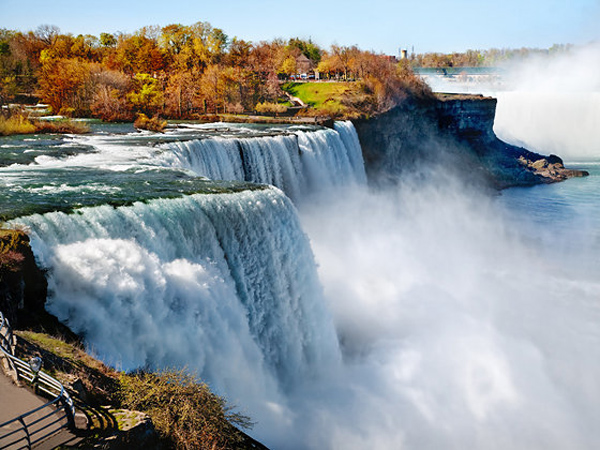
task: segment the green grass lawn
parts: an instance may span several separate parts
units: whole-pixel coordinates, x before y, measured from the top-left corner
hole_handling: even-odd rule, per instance
[[[282,89],[292,95],[299,98],[305,103],[318,109],[321,108],[326,101],[339,103],[343,94],[353,89],[353,84],[345,82],[317,82],[297,83],[291,82],[283,84]]]

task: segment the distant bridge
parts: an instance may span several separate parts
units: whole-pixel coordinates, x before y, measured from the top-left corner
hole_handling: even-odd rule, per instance
[[[446,67],[440,68],[418,67],[412,70],[417,74],[423,76],[444,76],[448,77],[467,76],[485,76],[489,77],[494,76],[501,76],[506,73],[505,69],[498,67]]]
[[[478,85],[492,87],[495,89],[505,89],[506,70],[498,67],[445,67],[443,68],[413,68],[414,72],[427,82],[433,89],[440,88],[439,82],[444,83],[442,89],[451,89],[452,92],[463,92],[465,89],[470,90],[465,86],[474,85]]]

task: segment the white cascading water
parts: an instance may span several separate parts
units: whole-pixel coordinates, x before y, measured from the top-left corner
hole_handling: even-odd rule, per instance
[[[194,195],[178,199],[158,200],[116,208],[108,206],[83,209],[74,214],[54,213],[24,217],[18,220],[31,230],[32,244],[39,262],[48,269],[49,291],[48,310],[84,337],[89,348],[107,362],[125,370],[143,367],[188,366],[218,391],[250,411],[256,420],[273,423],[271,408],[281,403],[280,393],[304,380],[313,378],[322,365],[335,365],[341,361],[336,336],[322,295],[310,246],[301,228],[293,204],[277,188],[232,194]],[[286,408],[283,404],[276,409],[279,417]]]
[[[244,180],[244,173],[240,157],[240,152],[238,140],[218,137],[208,139],[180,141],[172,143],[167,146],[170,152],[165,153],[164,157],[171,165],[190,169],[199,175],[216,180]]]
[[[563,55],[552,58],[533,58],[513,67],[507,81],[510,89],[497,93],[498,103],[494,128],[499,137],[513,143],[519,144],[545,154],[552,153],[559,155],[566,161],[584,161],[600,157],[600,78],[597,71],[600,66],[600,44],[595,43],[574,49]]]
[[[335,122],[335,130],[325,129],[313,131],[297,131],[292,134],[276,136],[249,138],[209,138],[170,143],[163,146],[167,151],[162,156],[164,163],[173,166],[188,169],[197,175],[217,180],[246,181],[272,185],[281,189],[291,198],[296,201],[313,192],[356,183],[364,184],[366,180],[360,145],[356,133],[351,122]]]

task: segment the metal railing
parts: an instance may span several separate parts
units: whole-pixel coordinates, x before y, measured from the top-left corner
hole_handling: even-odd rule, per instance
[[[8,321],[0,310],[0,350],[17,376],[17,378],[23,379],[32,384],[36,392],[50,398],[49,402],[0,425],[0,449],[30,449],[65,428],[74,428],[74,417],[75,411],[72,399],[61,383],[52,377],[43,372],[34,372],[29,364],[14,356],[14,338]]]

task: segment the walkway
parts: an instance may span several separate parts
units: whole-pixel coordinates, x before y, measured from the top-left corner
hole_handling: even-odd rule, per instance
[[[80,440],[68,427],[68,416],[63,409],[57,410],[55,406],[48,404],[48,400],[35,394],[30,388],[17,386],[9,375],[5,375],[4,369],[8,369],[9,356],[19,371],[19,378],[24,377],[30,380],[34,377],[26,363],[12,356],[14,342],[11,338],[10,328],[0,311],[0,344],[2,348],[0,352],[0,424],[11,422],[0,427],[0,449],[7,449],[28,448],[28,442],[36,442],[32,447],[40,450],[53,449],[59,446],[74,443]],[[60,383],[40,371],[38,382],[38,389],[47,390],[55,395],[60,395],[56,401],[64,402],[66,398],[70,403],[70,398]],[[24,415],[21,420],[12,421]],[[21,380],[24,386],[29,383]],[[54,394],[57,389],[60,394]]]
[[[15,385],[10,378],[6,376],[0,371],[0,423],[3,423],[40,406],[44,405],[47,401],[37,396],[27,389],[21,388]]]

